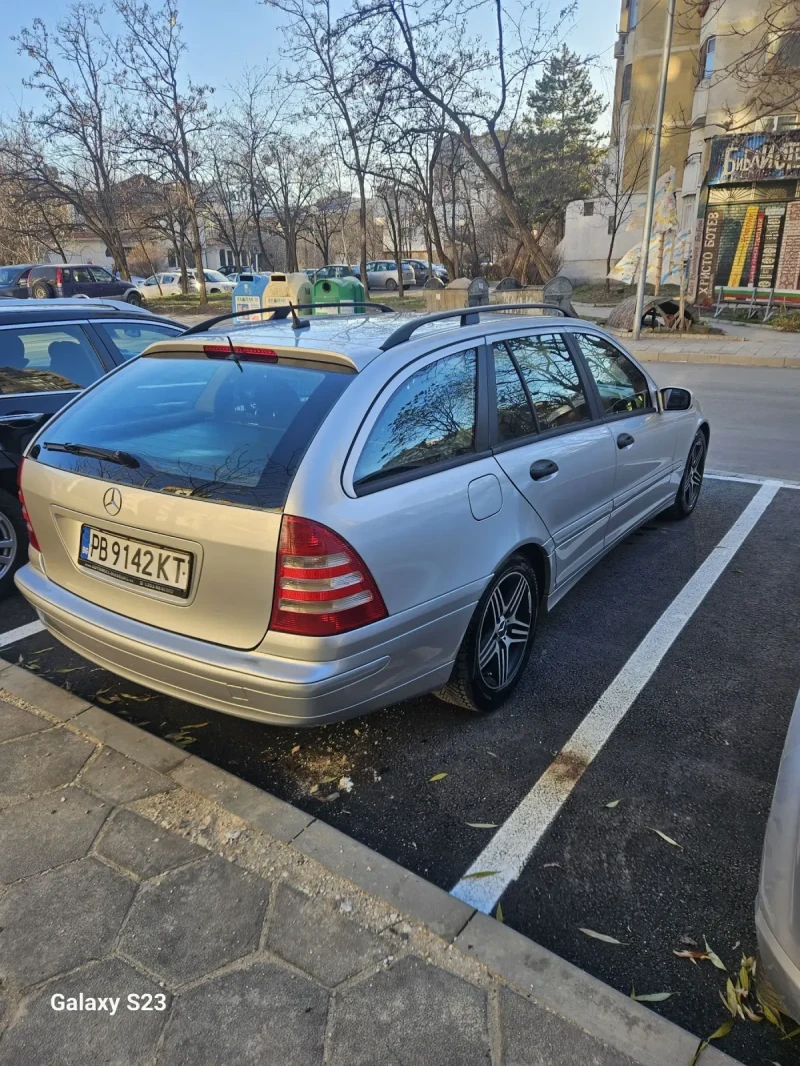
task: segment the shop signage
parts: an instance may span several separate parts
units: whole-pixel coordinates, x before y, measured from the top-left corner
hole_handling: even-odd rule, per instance
[[[763,133],[740,134],[724,137],[715,137],[712,141],[706,185],[714,185],[800,178],[800,130],[792,130],[781,134]]]

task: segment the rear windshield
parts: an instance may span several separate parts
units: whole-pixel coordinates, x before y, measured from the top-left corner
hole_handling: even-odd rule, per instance
[[[251,507],[278,508],[284,505],[292,479],[306,449],[327,414],[353,377],[334,368],[302,365],[287,361],[271,364],[206,359],[138,357],[112,374],[49,424],[30,453],[38,461],[92,477],[161,492]],[[122,453],[122,461],[56,450],[58,445],[76,445]]]

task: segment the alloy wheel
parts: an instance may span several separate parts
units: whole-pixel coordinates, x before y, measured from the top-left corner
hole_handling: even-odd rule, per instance
[[[10,519],[4,514],[0,512],[0,579],[6,576],[13,565],[18,551],[18,541],[15,529]]]
[[[502,576],[485,607],[479,631],[477,658],[478,673],[487,688],[496,691],[504,688],[512,682],[523,663],[533,620],[533,603],[530,585],[524,574],[516,570],[512,570]]]
[[[683,488],[684,504],[688,510],[694,509],[702,486],[705,451],[705,444],[702,436],[698,435],[693,443],[688,462]]]

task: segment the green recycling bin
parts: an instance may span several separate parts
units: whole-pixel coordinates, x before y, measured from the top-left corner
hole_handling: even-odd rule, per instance
[[[328,304],[335,304],[335,307],[322,307],[314,309],[314,314],[338,314],[365,313],[364,306],[352,307],[355,302],[363,305],[365,299],[364,286],[354,277],[343,277],[341,278],[323,278],[314,282],[312,290],[312,301],[313,305]]]

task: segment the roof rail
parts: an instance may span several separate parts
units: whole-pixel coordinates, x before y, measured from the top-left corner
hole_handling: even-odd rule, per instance
[[[415,331],[426,324],[451,318],[460,317],[460,327],[479,324],[481,314],[498,312],[503,313],[536,309],[557,311],[565,317],[572,317],[569,312],[558,304],[540,303],[525,303],[523,304],[496,304],[432,313],[404,323],[391,333],[380,347],[382,351],[386,351],[410,339]]]
[[[359,302],[343,301],[339,303],[299,304],[291,304],[245,309],[227,313],[204,320],[190,327],[184,332],[183,336],[205,332],[212,326],[223,321],[250,315],[268,313],[272,314],[269,321],[276,321],[285,320],[289,315],[298,310],[304,310],[337,307],[355,308],[360,307],[385,313],[395,313],[397,309],[384,304],[372,302]]]

